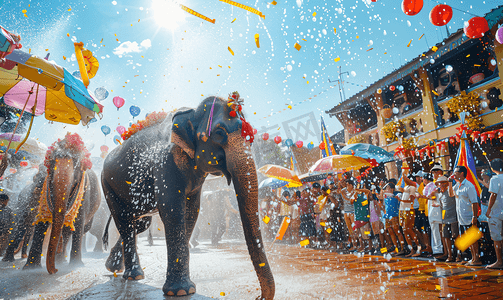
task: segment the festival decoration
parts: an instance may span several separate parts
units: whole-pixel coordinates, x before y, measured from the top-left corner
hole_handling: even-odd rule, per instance
[[[185,11],[190,14],[194,15],[195,16],[211,23],[215,24],[215,19],[211,19],[185,6],[181,4],[180,5],[181,9]]]
[[[392,84],[389,88],[390,91],[395,91],[395,86],[393,85]]]
[[[125,103],[125,100],[122,98],[118,96],[117,96],[113,98],[113,103],[117,108],[118,111]]]
[[[325,143],[323,142],[322,141],[319,145],[319,149],[322,150],[326,149],[325,148]]]
[[[76,133],[72,134],[68,132],[65,136],[63,140],[59,139],[56,141],[49,147],[45,156],[44,164],[47,168],[48,175],[51,167],[50,162],[55,160],[54,154],[58,151],[64,150],[70,153],[71,157],[78,161],[80,161],[81,165],[81,169],[84,171],[92,168],[92,163],[90,159],[90,154],[86,148],[82,139],[79,134]]]
[[[80,75],[85,87],[87,88],[89,84],[89,79],[94,77],[99,67],[99,63],[96,58],[93,57],[92,52],[84,48],[83,42],[78,43],[74,43],[75,53],[79,68]]]
[[[405,125],[402,120],[395,120],[397,121],[392,121],[383,126],[380,133],[384,134],[387,143],[390,143],[398,140],[398,137],[403,137],[406,131]]]
[[[322,157],[326,157],[331,156],[335,153],[332,152],[332,147],[331,147],[329,135],[324,122],[323,116],[321,116],[321,121],[320,119],[321,127],[321,140],[323,144],[323,148],[321,148],[321,143],[320,145],[320,149],[322,153]]]
[[[465,23],[464,29],[464,33],[470,38],[479,38],[483,37],[485,33],[489,30],[489,26],[487,20],[483,17],[474,17],[469,20],[469,21]]]
[[[393,113],[391,108],[390,105],[386,104],[384,104],[382,109],[381,112],[381,116],[386,119],[388,119],[392,117]]]
[[[281,143],[282,139],[280,136],[276,136],[275,138],[274,136],[274,142],[277,144]]]
[[[123,126],[118,126],[116,129],[116,130],[121,136],[126,130],[127,129]],[[147,116],[148,118],[148,115]]]
[[[2,61],[5,57],[13,52],[13,50],[22,48],[22,46],[19,42],[22,38],[18,35],[13,34],[1,26],[0,27],[0,61]]]
[[[132,135],[141,130],[162,122],[166,118],[167,114],[167,112],[152,112],[144,119],[146,120],[140,120],[133,124],[131,124],[130,128],[122,134],[121,135],[122,139],[125,141],[131,137]]]
[[[293,143],[292,139],[286,139],[285,141],[285,145],[288,147],[290,147],[294,144]]]
[[[447,102],[447,106],[452,114],[454,114],[459,117],[462,112],[467,112],[470,114],[466,118],[466,125],[469,129],[474,130],[481,128],[484,126],[482,121],[480,103],[480,98],[478,94],[474,92],[466,93],[465,91],[461,91],[459,95],[452,98]]]
[[[258,33],[254,35],[254,37],[257,48],[260,48],[259,34]]]
[[[94,94],[96,99],[100,101],[102,101],[106,99],[109,95],[109,92],[103,87],[99,87],[95,89]]]
[[[296,145],[298,148],[302,148],[303,146],[303,142],[302,141],[298,141],[297,140]]]
[[[27,167],[28,166],[28,162],[26,161],[21,161],[20,164],[21,167]]]
[[[404,13],[409,16],[413,16],[417,14],[422,10],[423,6],[423,0],[403,0],[401,6]]]
[[[229,0],[221,0],[219,1],[224,2],[242,9],[244,9],[261,17],[264,19],[265,19],[265,15],[261,14],[263,13],[253,8],[236,2]]]
[[[106,136],[106,135],[110,134],[111,130],[109,126],[105,125],[104,124],[101,128],[102,133]]]
[[[348,144],[365,143],[368,141],[368,136],[363,134],[361,135],[356,135],[349,139],[347,143]]]
[[[503,44],[503,27],[500,27],[496,32],[496,39],[498,43]]]
[[[262,138],[265,142],[266,141],[269,139],[269,134],[267,133],[263,133]]]
[[[133,119],[139,115],[141,111],[141,110],[138,106],[132,105],[130,108],[130,113],[133,117]]]
[[[314,144],[311,140],[310,144],[309,142],[307,146],[308,150],[312,150],[314,148]]]
[[[431,23],[436,26],[443,26],[449,23],[449,22],[452,18],[453,14],[453,12],[452,8],[448,5],[442,4],[438,4],[430,11],[429,18]]]

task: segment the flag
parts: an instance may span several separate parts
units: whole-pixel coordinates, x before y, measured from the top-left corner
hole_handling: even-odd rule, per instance
[[[463,131],[461,137],[460,145],[458,151],[456,159],[454,166],[462,166],[466,167],[467,171],[466,179],[474,185],[478,196],[480,197],[482,190],[480,186],[477,178],[475,174],[476,174],[475,162],[472,153],[470,149],[469,141],[464,130]]]
[[[329,136],[325,125],[323,117],[321,115],[321,139],[325,146],[323,150],[321,150],[322,154],[322,157],[332,156],[333,154],[331,148]]]
[[[398,181],[397,180],[396,188],[401,187],[401,188],[405,188],[406,184],[405,186],[405,182],[403,178],[404,174],[404,172],[402,172],[402,173]]]

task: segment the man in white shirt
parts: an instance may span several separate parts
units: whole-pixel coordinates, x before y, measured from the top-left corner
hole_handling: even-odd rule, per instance
[[[492,177],[489,186],[489,191],[491,194],[486,215],[489,219],[489,225],[491,236],[494,242],[495,249],[497,260],[496,262],[486,267],[492,269],[503,269],[503,259],[502,255],[503,239],[502,232],[503,226],[503,159],[498,158],[491,161],[491,170],[498,175]]]
[[[456,166],[454,173],[454,179],[458,182],[453,188],[455,193],[457,218],[460,226],[461,235],[472,226],[478,227],[477,218],[479,206],[477,194],[475,186],[471,182],[466,179],[467,173],[467,168],[463,166]],[[479,250],[478,241],[470,246],[472,256],[472,260],[466,264],[469,266],[478,266],[482,265],[479,255]]]

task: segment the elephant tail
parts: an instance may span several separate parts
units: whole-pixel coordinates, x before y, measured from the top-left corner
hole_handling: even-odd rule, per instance
[[[112,219],[112,215],[110,215],[104,230],[104,233],[102,239],[104,249],[107,250],[108,245],[108,241],[109,237],[108,230],[110,223]]]

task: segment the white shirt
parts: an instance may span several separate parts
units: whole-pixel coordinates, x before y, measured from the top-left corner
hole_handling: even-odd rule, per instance
[[[456,184],[453,188],[455,193],[456,203],[456,208],[458,221],[460,225],[470,225],[473,217],[472,203],[478,203],[478,199],[475,186],[465,178],[461,183]]]
[[[491,213],[490,216],[492,217],[499,218],[499,219],[503,218],[503,174],[498,174],[500,175],[493,176],[490,181],[489,189],[489,192],[497,194],[495,202],[491,209]]]

